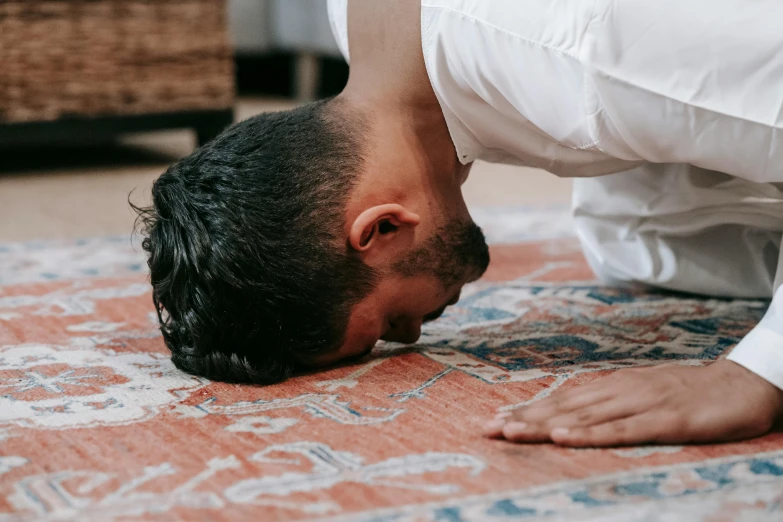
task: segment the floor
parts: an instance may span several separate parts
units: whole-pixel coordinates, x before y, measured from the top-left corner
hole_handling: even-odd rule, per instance
[[[721,300],[598,286],[585,262],[565,207],[525,207],[477,209],[474,213],[486,231],[494,260],[482,280],[464,287],[461,300],[437,321],[427,324],[416,346],[381,343],[366,357],[269,386],[243,386],[200,379],[175,370],[159,331],[141,251],[120,237],[0,244],[0,520],[150,521],[201,520],[228,522],[237,520],[363,522],[377,521],[552,522],[642,521],[739,522],[783,520],[783,432],[737,443],[572,450],[547,444],[522,446],[481,437],[482,426],[490,416],[602,377],[612,371],[668,363],[700,366],[722,355],[759,321],[768,303],[758,300]]]
[[[151,184],[169,165],[192,151],[196,140],[190,131],[169,131],[141,134],[124,138],[115,145],[96,147],[27,148],[0,152],[0,241],[25,241],[34,239],[71,238],[129,234],[133,227],[134,215],[128,204],[128,200],[140,205],[148,202]],[[470,206],[521,205],[532,203],[567,203],[570,198],[571,182],[539,170],[480,163],[475,166],[464,190],[466,200]],[[284,100],[242,98],[237,105],[237,118],[243,119],[261,112],[292,107],[294,103]]]
[[[495,221],[482,221],[493,249],[493,263],[483,280],[466,287],[462,300],[439,321],[428,324],[417,347],[382,344],[366,358],[268,387],[233,385],[199,379],[174,370],[159,333],[141,252],[117,238],[23,243],[7,241],[129,234],[134,220],[126,199],[145,204],[152,181],[171,163],[193,150],[194,139],[187,131],[136,136],[111,147],[0,151],[0,310],[0,518],[192,520],[241,520],[262,517],[266,520],[510,520],[685,520],[697,522],[782,520],[783,434],[778,432],[740,443],[574,450],[547,445],[517,446],[481,437],[481,425],[487,416],[547,395],[554,389],[587,383],[619,368],[642,367],[663,362],[702,365],[720,355],[758,323],[767,303],[759,300],[727,301],[596,286],[582,256],[565,209],[516,206],[568,202],[570,182],[533,170],[478,164],[464,190],[468,202]],[[239,117],[288,105],[283,102],[247,99],[239,104]]]

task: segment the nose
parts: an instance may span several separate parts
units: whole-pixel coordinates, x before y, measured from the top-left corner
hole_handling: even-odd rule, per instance
[[[389,327],[381,338],[383,341],[394,342],[409,344],[415,343],[421,336],[422,319],[401,319],[389,322]]]

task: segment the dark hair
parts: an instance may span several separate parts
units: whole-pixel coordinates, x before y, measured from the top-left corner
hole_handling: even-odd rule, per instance
[[[262,114],[237,124],[166,171],[153,185],[151,208],[137,209],[147,254],[154,301],[164,338],[177,368],[208,378],[233,382],[274,383],[290,376],[300,361],[340,348],[352,307],[374,288],[377,278],[375,272],[349,251],[343,235],[345,203],[361,171],[363,123],[359,116],[347,114],[334,102],[320,101],[291,111]]]

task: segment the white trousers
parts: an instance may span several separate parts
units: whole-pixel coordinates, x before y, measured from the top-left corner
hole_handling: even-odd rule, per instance
[[[714,296],[746,298],[775,298],[761,323],[730,353],[729,358],[753,371],[783,390],[783,255],[780,250],[783,233],[783,183],[757,183],[685,164],[655,164],[649,163],[625,172],[598,178],[575,179],[573,202],[576,227],[587,260],[597,275],[607,283],[618,284],[636,282],[673,290]]]
[[[576,227],[588,262],[599,277],[608,282],[640,282],[668,289],[716,296],[770,298],[783,281],[783,259],[779,253],[783,233],[783,183],[757,183],[684,164],[654,164],[650,163],[622,173],[596,178],[576,178],[573,199]]]

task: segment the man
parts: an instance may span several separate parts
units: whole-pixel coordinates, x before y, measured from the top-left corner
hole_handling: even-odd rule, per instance
[[[626,0],[382,0],[370,2],[330,0],[330,17],[342,51],[351,64],[349,83],[340,96],[286,113],[259,116],[239,124],[168,171],[154,184],[154,206],[144,212],[151,279],[164,337],[179,368],[219,380],[271,382],[287,377],[298,366],[319,366],[367,353],[379,339],[411,343],[419,337],[421,325],[458,300],[460,287],[481,275],[488,263],[487,248],[462,199],[460,188],[475,158],[543,168],[559,175],[577,177],[574,201],[577,226],[588,260],[601,278],[618,283],[636,281],[677,290],[732,297],[771,297],[783,278],[780,250],[783,221],[783,35],[779,28],[783,9],[775,0],[694,2]],[[704,367],[668,366],[626,371],[551,397],[487,423],[487,435],[520,442],[547,441],[573,446],[720,441],[756,436],[769,430],[783,409],[783,291],[779,291],[762,323],[725,359]]]

